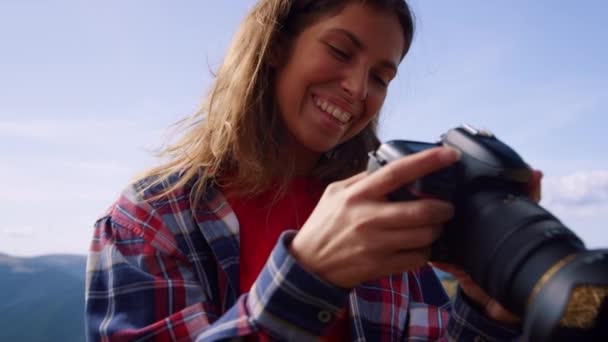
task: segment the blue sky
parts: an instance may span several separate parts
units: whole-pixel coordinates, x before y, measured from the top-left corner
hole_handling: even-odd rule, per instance
[[[95,219],[104,212],[132,176],[157,162],[153,154],[170,135],[169,126],[196,109],[239,21],[254,1],[76,1],[0,0],[0,213],[0,252],[16,255],[35,255],[53,253],[86,253]],[[435,141],[442,132],[463,122],[490,129],[519,152],[532,165],[545,171],[542,205],[550,209],[592,247],[608,247],[608,134],[608,43],[608,30],[604,23],[608,8],[605,1],[447,1],[411,0],[418,21],[415,42],[389,92],[381,121],[381,138]]]

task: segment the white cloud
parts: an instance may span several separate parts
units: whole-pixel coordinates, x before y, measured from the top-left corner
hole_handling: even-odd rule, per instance
[[[608,248],[608,235],[606,231],[608,219],[608,170],[595,170],[593,171],[580,171],[557,177],[547,177],[543,182],[543,199],[540,204],[550,211],[569,228],[573,230],[585,243],[588,248]]]
[[[542,187],[546,189],[544,198],[548,206],[583,206],[596,205],[604,203],[608,203],[608,171],[604,170],[599,170],[595,171],[583,171],[560,177],[547,178]]]

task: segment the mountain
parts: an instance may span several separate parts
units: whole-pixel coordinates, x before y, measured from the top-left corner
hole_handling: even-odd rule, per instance
[[[51,255],[27,258],[21,258],[0,254],[0,322],[0,341],[84,341],[84,288],[86,257],[77,255]]]
[[[78,255],[50,255],[28,258],[19,258],[0,253],[0,341],[36,342],[41,341],[59,341],[63,342],[78,341],[84,341],[84,289],[86,257]],[[448,274],[435,269],[448,293],[453,296],[456,285],[455,280]]]

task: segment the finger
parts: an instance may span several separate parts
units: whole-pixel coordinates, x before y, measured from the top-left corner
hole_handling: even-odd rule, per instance
[[[400,202],[393,202],[381,203],[374,208],[374,225],[382,227],[400,227],[409,226],[411,227],[443,224],[450,220],[454,214],[454,208],[451,203],[434,199],[423,199],[419,200]]]
[[[521,323],[521,318],[509,311],[498,302],[494,300],[489,300],[485,308],[487,313],[492,317],[502,322],[513,325]]]
[[[409,250],[413,250],[430,247],[439,237],[442,231],[442,225],[436,225],[434,226],[408,227],[401,229],[394,229],[375,233],[375,237],[368,242],[373,244],[372,249],[376,252],[387,255]]]
[[[536,181],[536,185],[534,194],[534,198],[536,202],[540,202],[542,195],[542,179],[543,175],[542,171],[538,170],[534,170],[534,176]]]
[[[402,251],[390,255],[381,262],[383,275],[386,275],[410,271],[426,265],[431,255],[431,248],[422,248],[420,249]]]
[[[453,148],[445,147],[436,147],[434,148],[410,155],[396,160],[381,168],[355,184],[351,187],[355,196],[363,195],[369,198],[381,198],[400,187],[424,176],[425,175],[445,167],[455,162],[459,159],[459,152]]]
[[[440,225],[431,226],[415,227],[413,228],[409,227],[402,230],[395,230],[390,236],[393,238],[388,242],[394,251],[405,251],[415,249],[428,248],[439,238],[444,228]]]
[[[541,199],[541,180],[543,176],[542,172],[538,170],[533,170],[531,180],[528,182],[527,187],[527,191],[530,198],[534,201],[538,203]]]

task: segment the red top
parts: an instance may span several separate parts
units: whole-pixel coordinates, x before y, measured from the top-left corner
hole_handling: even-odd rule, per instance
[[[275,191],[271,190],[252,197],[242,197],[226,196],[228,201],[239,221],[240,246],[240,255],[245,257],[240,257],[240,282],[239,287],[240,293],[248,292],[265,264],[281,233],[289,229],[299,230],[310,215],[319,200],[323,190],[322,186],[318,182],[303,178],[296,178],[291,182],[285,196],[279,199],[275,199]],[[348,324],[348,315],[339,315],[337,320],[330,328],[325,338],[332,341],[348,340],[350,336]],[[261,340],[267,340],[263,335]]]

